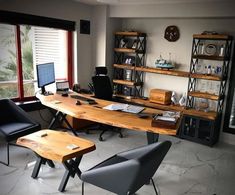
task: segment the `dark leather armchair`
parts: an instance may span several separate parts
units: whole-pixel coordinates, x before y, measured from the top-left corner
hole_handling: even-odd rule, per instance
[[[81,180],[83,181],[82,188],[82,194],[84,194],[84,182],[86,182],[107,190],[120,195],[126,195],[133,194],[140,189],[143,185],[147,183],[151,180],[156,194],[158,194],[152,178],[171,146],[171,141],[165,141],[148,145],[135,149],[117,154],[110,158],[97,165],[89,170],[82,173],[81,176]]]
[[[25,111],[15,104],[12,100],[6,99],[1,99],[0,102],[0,139],[6,142],[7,146],[7,162],[4,162],[0,161],[0,163],[4,164],[8,166],[9,164],[9,145],[16,145],[10,142],[14,141],[20,137],[34,132],[41,129],[41,125],[33,121]]]
[[[107,68],[105,67],[96,67],[96,75],[92,77],[92,79],[94,90],[95,97],[101,99],[113,101],[113,92],[111,83],[110,79],[107,75]],[[119,133],[119,137],[123,137],[122,133],[120,128],[115,128],[111,126],[105,125],[100,125],[102,132],[100,133],[99,140],[102,141],[103,141],[103,139],[102,135],[107,131],[114,131],[118,133]]]

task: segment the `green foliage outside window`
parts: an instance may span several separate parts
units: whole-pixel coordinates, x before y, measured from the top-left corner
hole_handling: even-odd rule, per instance
[[[8,54],[6,59],[0,59],[0,98],[6,98],[17,97],[18,86],[17,82],[17,72],[16,55],[16,51],[14,51],[15,47],[15,32],[10,29],[4,26],[3,25],[5,31],[10,32],[5,34],[5,36],[0,37],[0,44],[6,48]],[[31,80],[31,82],[34,78],[33,67],[33,56],[32,43],[30,39],[30,34],[31,26],[22,26],[21,31],[21,41],[23,72],[23,79],[26,80]],[[33,83],[31,83],[24,85],[25,89],[24,87],[25,96],[30,96],[34,94],[34,90]],[[1,81],[5,81],[3,82],[1,84]],[[8,81],[10,82],[5,82]]]

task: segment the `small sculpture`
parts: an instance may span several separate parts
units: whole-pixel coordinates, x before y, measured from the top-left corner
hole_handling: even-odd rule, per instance
[[[120,48],[127,48],[128,40],[126,39],[121,39],[120,44]]]
[[[172,104],[175,105],[176,105],[177,101],[176,96],[176,94],[173,90],[172,94],[171,99]]]
[[[180,106],[186,106],[186,93],[184,93],[181,97],[179,101]]]

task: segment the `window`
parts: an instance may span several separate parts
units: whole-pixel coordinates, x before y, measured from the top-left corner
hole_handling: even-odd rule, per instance
[[[0,98],[14,98],[17,100],[22,100],[31,99],[39,89],[37,87],[37,83],[36,64],[54,62],[55,66],[55,72],[56,80],[69,80],[71,85],[72,76],[70,70],[72,65],[69,61],[68,56],[72,56],[67,51],[73,52],[67,48],[71,45],[71,33],[68,37],[69,31],[51,28],[27,25],[14,25],[0,24],[0,35],[1,33],[0,42]]]
[[[16,46],[15,37],[16,35],[14,26],[5,24],[0,24],[0,35],[1,33],[0,40],[0,98],[5,98],[9,97],[10,98],[14,98],[18,97],[18,86],[17,81],[18,81],[16,61]]]

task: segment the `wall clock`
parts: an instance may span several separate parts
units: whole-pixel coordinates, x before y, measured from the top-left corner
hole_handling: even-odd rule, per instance
[[[179,35],[179,30],[177,26],[175,26],[171,25],[173,26],[168,26],[165,30],[164,38],[169,41],[172,42],[177,41],[179,39],[180,33]]]

